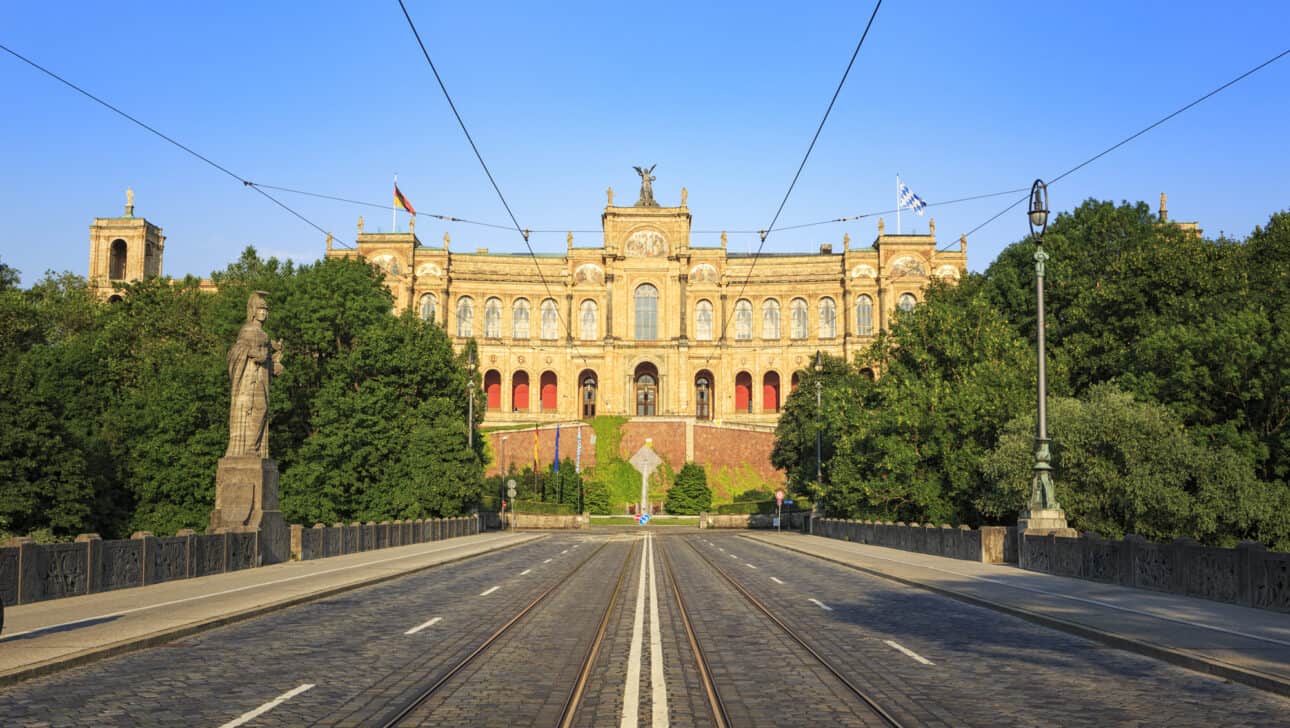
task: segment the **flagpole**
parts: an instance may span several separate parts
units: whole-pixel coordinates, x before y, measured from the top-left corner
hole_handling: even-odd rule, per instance
[[[397,204],[392,204],[392,233],[397,233]],[[396,191],[397,189],[397,172],[394,175],[394,185]]]
[[[896,199],[897,209],[898,235],[901,235],[901,217],[900,186],[900,179],[897,173],[896,180],[896,193],[897,191]]]

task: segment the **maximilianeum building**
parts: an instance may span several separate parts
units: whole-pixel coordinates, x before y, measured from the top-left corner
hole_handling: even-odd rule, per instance
[[[647,185],[635,206],[614,206],[612,192],[602,214],[603,239],[593,247],[576,246],[570,234],[565,254],[454,252],[446,235],[441,246],[424,246],[414,233],[368,233],[360,226],[355,249],[328,248],[328,257],[362,257],[385,271],[398,313],[409,307],[445,328],[459,347],[475,338],[486,397],[486,425],[569,421],[599,415],[684,418],[730,424],[773,425],[787,394],[795,388],[800,371],[812,365],[817,351],[850,359],[887,326],[896,310],[916,306],[932,277],[956,281],[966,268],[965,245],[961,240],[949,250],[937,250],[934,220],[929,235],[887,235],[880,219],[873,245],[853,249],[845,237],[838,253],[824,243],[817,254],[764,253],[759,256],[727,252],[724,233],[720,247],[691,246],[691,215],[683,189],[679,207],[658,206]]]
[[[361,257],[384,270],[398,314],[409,307],[445,328],[459,348],[472,338],[478,341],[486,400],[486,425],[571,421],[602,414],[667,418],[732,425],[772,426],[800,371],[812,365],[817,351],[850,359],[887,326],[896,310],[916,306],[931,278],[957,280],[965,269],[965,245],[961,240],[949,250],[937,250],[934,221],[929,235],[888,235],[880,219],[877,237],[870,246],[853,248],[845,236],[837,253],[826,242],[817,253],[731,254],[724,245],[700,248],[690,244],[691,216],[683,189],[680,207],[659,206],[647,187],[634,206],[615,206],[611,197],[602,214],[603,239],[594,247],[575,246],[571,235],[564,255],[451,251],[446,234],[442,246],[424,246],[414,233],[364,233],[361,220],[355,249],[327,248],[328,257]],[[115,283],[162,274],[163,229],[134,214],[132,192],[122,217],[95,219],[90,229],[89,282],[104,300],[119,296]]]

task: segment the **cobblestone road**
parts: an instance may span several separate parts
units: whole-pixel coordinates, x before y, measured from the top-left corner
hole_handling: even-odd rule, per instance
[[[1269,726],[1290,724],[1290,701],[812,558],[739,538],[737,533],[657,528],[647,541],[636,531],[563,534],[210,631],[166,645],[28,681],[0,691],[0,726],[222,726],[234,721],[263,726],[363,726],[377,724],[445,674],[546,589],[552,594],[409,717],[408,725],[554,725],[625,564],[626,576],[575,716],[577,726],[622,725],[625,705],[635,705],[626,724],[711,727],[713,719],[666,567],[671,563],[718,691],[735,726],[878,725],[876,717],[830,673],[751,605],[716,569],[739,582],[852,682],[905,725],[1071,725]]]

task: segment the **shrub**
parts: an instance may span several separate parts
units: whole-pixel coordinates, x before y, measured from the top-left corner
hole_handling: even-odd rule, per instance
[[[702,467],[692,462],[687,462],[676,476],[673,486],[668,490],[665,505],[666,511],[671,514],[692,515],[708,510],[711,506],[712,494],[707,485],[706,473]]]

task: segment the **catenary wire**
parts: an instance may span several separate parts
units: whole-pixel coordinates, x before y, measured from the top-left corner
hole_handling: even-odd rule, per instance
[[[0,49],[131,122],[214,168],[258,192],[275,204],[324,234],[330,234],[311,220],[273,196],[259,189],[253,184],[230,170],[103,99],[8,47],[0,43]],[[333,236],[333,240],[346,247],[351,246]]]
[[[542,271],[541,265],[529,241],[529,232],[521,227],[488,167],[433,62],[414,22],[403,0],[397,1],[423,55],[470,146],[513,224],[516,230],[520,234],[532,260],[539,278],[549,298],[555,299],[555,295]],[[559,302],[557,301],[556,314],[566,333],[566,341],[583,361],[584,365],[590,364],[587,358],[580,350],[573,335],[571,324],[559,311]]]
[[[1290,54],[1290,48],[1288,48],[1226,82],[1170,113],[1086,159],[1048,181],[1047,185],[1052,185],[1090,164],[1196,106],[1284,57]],[[962,236],[965,238],[975,233],[1028,199],[1028,194],[995,214]]]

